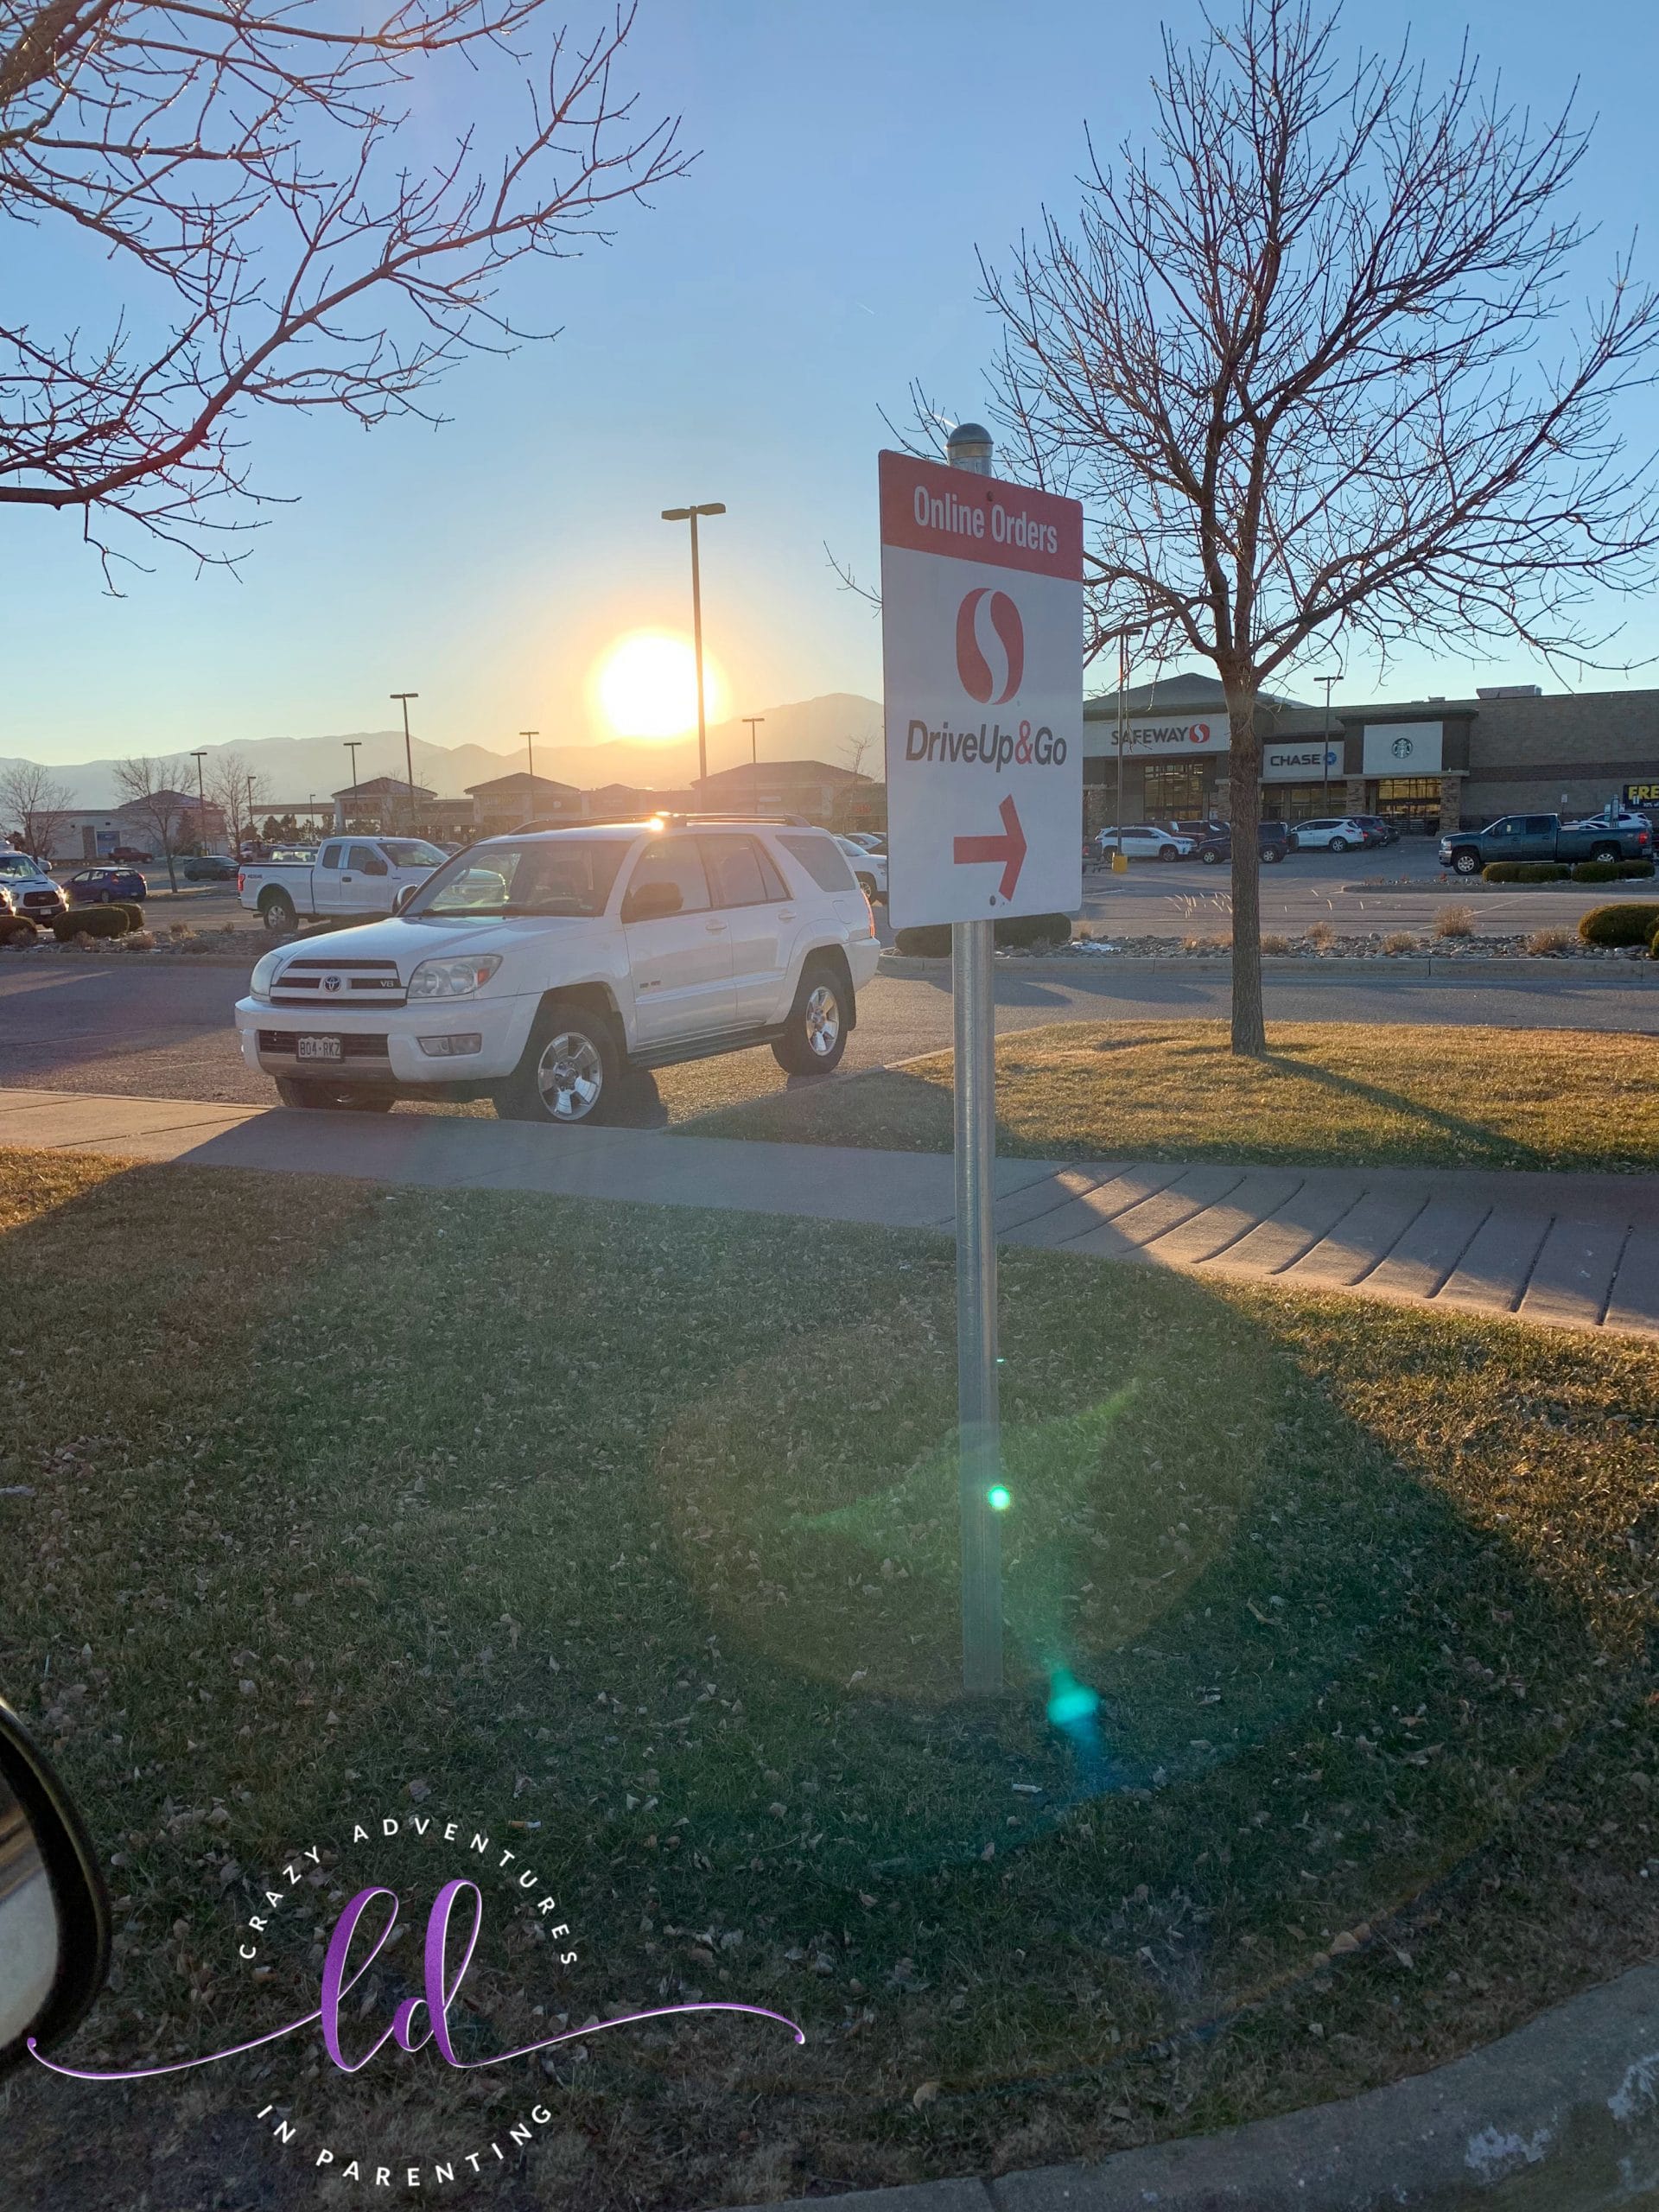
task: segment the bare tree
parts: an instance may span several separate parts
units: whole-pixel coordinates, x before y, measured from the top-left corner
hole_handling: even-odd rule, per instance
[[[250,768],[245,754],[238,747],[230,747],[215,749],[207,765],[204,782],[207,798],[224,812],[233,854],[238,849],[244,835],[252,838],[257,805],[269,794],[266,781],[257,771]]]
[[[0,809],[22,840],[22,849],[39,862],[48,863],[56,856],[57,845],[73,808],[73,794],[67,786],[41,765],[23,760],[9,763],[0,779]]]
[[[614,214],[686,168],[673,119],[642,129],[612,77],[634,20],[630,4],[585,46],[544,28],[545,0],[381,0],[390,13],[356,18],[318,0],[0,0],[0,216],[92,244],[116,264],[124,309],[100,329],[80,324],[60,337],[17,310],[0,327],[0,503],[75,511],[109,569],[117,520],[213,559],[219,532],[241,527],[249,486],[240,444],[247,416],[258,406],[343,410],[365,424],[426,410],[423,397],[442,370],[471,348],[505,348],[524,335],[497,302],[502,278],[525,257],[567,257],[607,236]],[[402,103],[458,117],[451,142],[424,167]],[[488,106],[516,90],[525,116],[516,138],[492,143]],[[533,69],[518,48],[540,46]]]
[[[842,741],[842,750],[846,767],[851,775],[861,776],[864,773],[863,764],[872,746],[873,739],[868,734],[849,736]]]
[[[152,845],[160,845],[167,866],[171,890],[178,890],[175,856],[188,836],[188,826],[196,815],[195,800],[181,789],[187,767],[183,760],[137,755],[114,762],[115,779],[124,800],[122,811]]]
[[[1239,21],[1185,52],[1166,35],[1151,149],[1122,149],[1115,169],[1092,162],[1075,236],[1050,214],[1001,270],[982,264],[988,298],[1004,324],[997,415],[1033,480],[1082,497],[1090,519],[1090,645],[1117,640],[1162,658],[1187,650],[1211,662],[1224,689],[1230,726],[1234,906],[1233,1050],[1265,1050],[1258,939],[1259,692],[1321,641],[1464,650],[1495,639],[1583,661],[1604,646],[1592,602],[1646,580],[1658,536],[1649,469],[1628,461],[1612,417],[1618,396],[1651,380],[1659,303],[1621,261],[1581,333],[1557,335],[1558,305],[1586,241],[1561,200],[1586,147],[1567,113],[1541,131],[1499,102],[1468,54],[1437,97],[1404,58],[1338,60],[1336,16],[1302,0],[1244,0]]]

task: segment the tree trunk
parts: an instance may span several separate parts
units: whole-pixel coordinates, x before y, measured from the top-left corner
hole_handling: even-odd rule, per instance
[[[1260,891],[1261,746],[1254,726],[1255,684],[1249,677],[1224,677],[1230,732],[1230,807],[1231,820],[1232,943],[1231,1051],[1237,1056],[1262,1057],[1266,1049],[1261,967]]]

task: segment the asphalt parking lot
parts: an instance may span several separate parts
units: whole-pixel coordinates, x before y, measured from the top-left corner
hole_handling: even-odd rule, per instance
[[[0,1085],[270,1103],[272,1086],[240,1060],[231,1012],[246,982],[237,969],[160,961],[86,960],[43,954],[0,957]],[[1383,971],[1374,980],[1319,971],[1269,979],[1268,1014],[1284,1020],[1369,1020],[1586,1028],[1659,1034],[1659,990],[1541,963],[1538,980],[1484,977],[1478,969],[1429,983]],[[1180,1019],[1225,1015],[1229,1001],[1226,976],[1198,967],[1173,975],[1085,969],[1074,982],[1008,963],[996,973],[998,1028],[1001,1031],[1082,1019]],[[923,979],[880,976],[863,994],[845,1065],[852,1069],[881,1065],[949,1046],[952,1010],[947,968]]]

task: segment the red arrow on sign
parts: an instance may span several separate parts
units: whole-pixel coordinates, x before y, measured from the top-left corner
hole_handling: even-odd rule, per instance
[[[1001,800],[999,811],[1005,829],[1001,836],[958,836],[954,841],[954,861],[957,866],[1001,862],[1003,869],[999,893],[1005,900],[1013,897],[1028,849],[1012,794]]]

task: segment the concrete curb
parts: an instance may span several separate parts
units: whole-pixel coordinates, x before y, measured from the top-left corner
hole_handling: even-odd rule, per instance
[[[152,951],[136,951],[105,955],[67,953],[53,956],[67,965],[104,964],[112,969],[129,964],[238,969],[251,973],[259,954],[219,953],[192,955]]]
[[[1628,962],[1547,956],[1468,958],[1332,957],[1328,958],[1265,956],[1261,963],[1264,975],[1272,977],[1330,976],[1376,979],[1383,976],[1440,982],[1455,975],[1480,980],[1539,979],[1544,974],[1567,975],[1574,980],[1659,985],[1659,963],[1645,958]],[[995,973],[1053,980],[1098,974],[1208,976],[1230,979],[1232,963],[1230,956],[1147,957],[1103,954],[1053,956],[997,961]],[[949,958],[928,959],[882,950],[878,973],[899,979],[949,981]]]
[[[1440,2212],[1492,2201],[1554,2212],[1594,2212],[1645,2202],[1659,2183],[1659,1966],[1644,1965],[1554,2008],[1499,2042],[1430,2072],[1350,2099],[1225,2131],[1121,2152],[1093,2166],[1054,2167],[982,2180],[952,2180],[812,2200],[813,2212],[1382,2212],[1382,2207]]]

